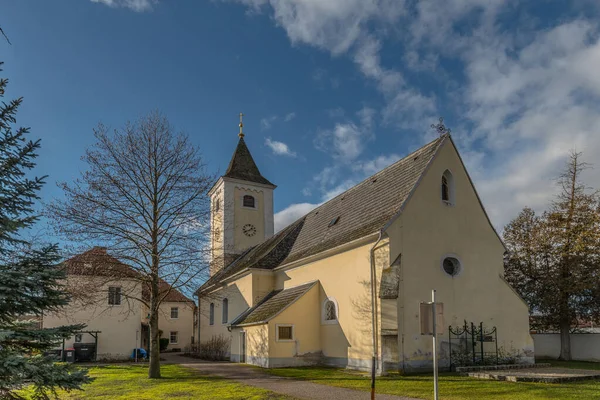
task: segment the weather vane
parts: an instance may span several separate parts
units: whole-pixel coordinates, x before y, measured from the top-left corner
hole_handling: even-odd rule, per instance
[[[444,125],[443,121],[444,121],[443,117],[440,117],[439,119],[439,123],[437,124],[433,124],[432,123],[431,128],[437,131],[440,136],[447,134],[449,135],[451,132],[451,130]]]
[[[241,139],[242,138],[244,137],[243,128],[243,120],[244,114],[242,113],[239,114],[240,120],[239,126],[240,130],[238,135]]]

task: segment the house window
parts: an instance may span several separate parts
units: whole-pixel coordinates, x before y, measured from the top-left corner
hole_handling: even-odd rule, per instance
[[[172,331],[171,330],[169,340],[170,338],[170,344],[177,344],[178,342],[178,332],[176,331]]]
[[[109,287],[108,294],[108,304],[111,305],[121,305],[121,287]]]
[[[326,324],[337,323],[338,317],[338,306],[336,300],[331,297],[326,299],[323,303],[322,312],[322,323]]]
[[[214,303],[210,303],[209,312],[209,323],[210,325],[214,325]]]
[[[450,257],[445,257],[442,262],[442,267],[445,273],[453,277],[458,275],[460,273],[461,269],[461,264],[457,257],[448,256]]]
[[[448,205],[454,205],[454,181],[452,173],[447,169],[443,174],[441,180],[441,197],[443,202]]]
[[[294,332],[293,325],[277,325],[277,341],[290,341],[294,340]]]
[[[228,300],[229,299],[225,298],[222,303],[222,323],[225,324],[227,323],[228,319]]]
[[[171,307],[171,319],[178,319],[178,307]]]
[[[243,207],[254,208],[255,208],[255,199],[253,196],[249,195],[244,195],[243,198]]]
[[[76,343],[81,343],[82,341],[82,334],[75,334],[75,335],[74,339]]]

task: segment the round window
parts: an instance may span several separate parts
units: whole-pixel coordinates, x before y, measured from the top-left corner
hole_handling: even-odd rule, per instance
[[[448,275],[452,276],[456,276],[460,271],[460,263],[458,259],[454,257],[445,257],[442,264],[443,269]]]

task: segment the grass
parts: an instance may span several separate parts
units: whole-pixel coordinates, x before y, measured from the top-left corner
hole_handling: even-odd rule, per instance
[[[566,361],[550,360],[540,359],[536,362],[543,363],[549,363],[555,367],[577,369],[600,370],[600,362],[573,361]]]
[[[177,365],[161,365],[162,380],[147,380],[147,366],[127,365],[112,365],[114,366],[94,367],[89,370],[91,376],[96,378],[94,382],[84,386],[84,390],[60,394],[59,399],[104,399],[109,400],[142,399],[195,399],[218,400],[283,400],[288,398],[265,390],[244,385],[217,377],[202,375],[193,370]]]
[[[550,399],[573,400],[587,400],[600,399],[600,381],[587,381],[557,384],[501,382],[475,379],[448,373],[441,373],[439,381],[440,399],[447,400],[483,399],[490,400],[510,399],[515,400],[546,400]],[[366,391],[370,391],[370,380],[367,374],[360,373],[342,369],[306,367],[308,368],[284,368],[268,370],[275,375],[310,381],[316,383]],[[376,387],[377,393],[398,395],[430,400],[433,396],[433,378],[428,375],[413,375],[411,376],[394,376],[377,378]],[[556,362],[556,366],[570,368],[600,369],[600,363],[562,363]]]

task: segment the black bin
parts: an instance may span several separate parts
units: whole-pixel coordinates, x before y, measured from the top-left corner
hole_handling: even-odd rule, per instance
[[[75,361],[82,362],[91,361],[95,361],[96,349],[96,343],[74,343],[75,353]]]
[[[68,348],[66,349],[65,350],[65,361],[67,362],[71,362],[71,363],[75,362],[75,349],[73,348]]]

